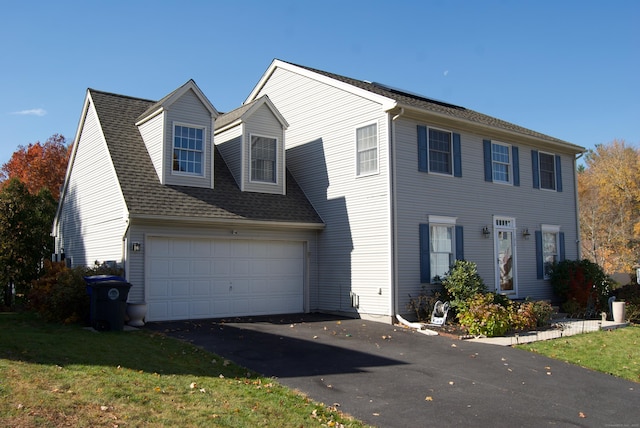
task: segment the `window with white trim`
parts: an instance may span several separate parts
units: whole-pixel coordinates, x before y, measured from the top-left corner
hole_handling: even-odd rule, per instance
[[[428,149],[429,171],[432,172],[452,175],[453,166],[452,155],[452,134],[453,133],[432,128],[428,128]]]
[[[272,183],[276,183],[276,167],[277,139],[263,136],[251,135],[251,181],[256,181]]]
[[[552,225],[542,225],[541,229],[542,233],[542,252],[544,267],[544,279],[549,279],[550,275],[550,270],[553,265],[554,264],[560,261],[560,247],[559,238],[560,226]]]
[[[172,171],[193,175],[203,175],[204,144],[205,138],[205,128],[182,125],[174,125],[173,150],[173,156]]]
[[[430,257],[430,272],[434,282],[439,282],[444,275],[449,271],[455,260],[455,228],[456,218],[451,217],[429,216],[429,233],[430,241],[429,245]]]
[[[555,173],[556,169],[555,162],[555,155],[546,153],[539,152],[539,161],[540,183],[541,189],[556,190],[556,180]]]
[[[377,130],[377,124],[372,124],[356,129],[356,146],[357,158],[356,160],[357,176],[373,174],[378,172],[378,153]]]
[[[491,146],[492,166],[492,178],[494,182],[511,183],[511,165],[510,146],[496,142],[492,142]]]

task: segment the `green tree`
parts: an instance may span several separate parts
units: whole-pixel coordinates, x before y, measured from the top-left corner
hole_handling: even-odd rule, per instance
[[[13,295],[27,295],[31,281],[39,277],[43,266],[43,262],[53,251],[53,240],[50,234],[51,228],[57,205],[55,200],[48,189],[43,189],[36,195],[31,194],[26,185],[19,180],[14,178],[7,182],[0,192],[0,278],[4,305],[10,307],[14,304]]]

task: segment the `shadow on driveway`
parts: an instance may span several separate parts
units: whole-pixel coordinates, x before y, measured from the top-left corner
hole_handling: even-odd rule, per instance
[[[380,334],[379,339],[375,341],[368,323],[360,320],[354,325],[356,320],[320,314],[273,316],[149,323],[148,328],[192,343],[269,377],[283,378],[366,372],[368,368],[375,367],[403,365],[407,362],[370,352],[379,350],[378,342],[392,339],[391,335]],[[372,345],[361,347],[364,342]],[[354,341],[359,344],[354,347]]]

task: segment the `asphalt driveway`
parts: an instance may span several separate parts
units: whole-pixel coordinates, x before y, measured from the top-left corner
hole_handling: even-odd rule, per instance
[[[377,322],[315,314],[229,319],[150,323],[146,327],[189,342],[267,376],[275,377],[282,384],[305,393],[313,400],[336,406],[342,411],[370,424],[381,427],[544,427],[640,427],[640,384],[623,380],[513,348],[458,340],[440,336],[427,336],[409,329]]]

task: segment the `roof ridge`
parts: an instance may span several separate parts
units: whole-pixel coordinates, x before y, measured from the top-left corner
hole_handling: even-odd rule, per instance
[[[122,98],[147,102],[156,103],[157,101],[149,99],[121,94],[100,90],[93,88],[87,88],[88,91],[94,93],[99,93],[105,95],[114,96]]]

